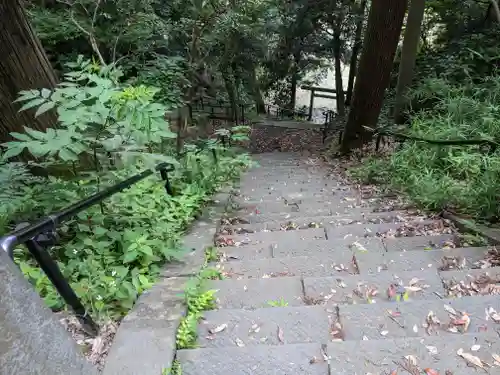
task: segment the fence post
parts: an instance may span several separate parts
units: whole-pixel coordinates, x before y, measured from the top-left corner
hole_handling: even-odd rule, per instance
[[[315,91],[313,90],[311,90],[309,110],[308,119],[308,121],[310,121],[312,120],[312,116],[314,101],[314,97]]]
[[[47,308],[34,289],[27,281],[5,251],[0,250],[0,325],[1,329],[0,342],[0,363],[1,373],[8,374],[36,375],[40,374],[61,375],[97,375],[97,370],[87,361],[83,358],[81,350],[58,320],[52,311]]]

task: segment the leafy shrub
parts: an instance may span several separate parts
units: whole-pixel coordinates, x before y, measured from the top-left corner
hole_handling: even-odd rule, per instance
[[[143,86],[125,86],[120,83],[120,71],[113,67],[100,67],[81,58],[67,75],[68,80],[60,84],[53,92],[44,89],[22,92],[20,100],[25,103],[22,109],[37,108],[37,115],[53,108],[57,110],[59,121],[57,128],[42,132],[27,128],[25,134],[14,133],[15,141],[4,144],[5,150],[0,167],[0,179],[6,183],[0,198],[2,217],[0,229],[4,233],[12,229],[22,220],[34,220],[42,215],[51,213],[160,162],[170,162],[177,167],[169,176],[176,195],[167,196],[163,183],[158,176],[148,178],[86,210],[58,228],[59,244],[48,249],[67,279],[92,316],[99,321],[111,318],[116,319],[127,312],[141,293],[152,285],[162,264],[183,255],[178,242],[183,232],[212,194],[226,182],[237,178],[249,161],[248,156],[225,148],[214,140],[197,145],[187,145],[182,159],[173,158],[174,136],[164,118],[165,106],[155,101],[156,88]],[[63,309],[63,302],[47,278],[25,249],[20,247],[15,250],[14,256],[22,271],[33,284],[49,306],[54,309]],[[27,166],[9,161],[25,149],[36,157],[36,165],[65,172],[59,177],[33,177],[28,173]],[[244,138],[244,129],[235,129],[234,140]]]

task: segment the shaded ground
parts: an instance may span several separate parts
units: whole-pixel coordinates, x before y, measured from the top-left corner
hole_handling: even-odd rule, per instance
[[[294,129],[275,126],[254,126],[251,134],[250,153],[259,153],[279,151],[280,152],[295,152],[302,151],[311,153],[315,153],[323,149],[322,137],[322,133],[320,129]]]

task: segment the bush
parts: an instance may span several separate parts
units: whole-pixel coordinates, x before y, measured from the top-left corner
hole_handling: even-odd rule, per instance
[[[66,78],[53,92],[45,89],[22,92],[20,101],[25,102],[23,109],[37,108],[37,115],[53,108],[57,110],[59,121],[57,128],[42,132],[27,128],[25,133],[12,133],[17,140],[4,144],[3,163],[0,167],[0,180],[4,181],[0,202],[2,213],[1,230],[5,234],[21,221],[32,220],[60,209],[104,188],[162,162],[172,163],[176,170],[169,175],[175,194],[170,196],[166,194],[163,181],[157,176],[148,178],[88,209],[58,228],[60,243],[49,250],[73,288],[92,316],[98,321],[118,318],[127,312],[141,293],[152,285],[162,264],[183,255],[178,242],[184,231],[213,193],[226,182],[235,179],[250,161],[246,154],[239,154],[224,148],[215,140],[200,142],[196,145],[187,145],[182,158],[174,158],[175,138],[164,118],[165,106],[153,100],[157,91],[154,87],[121,85],[120,72],[117,68],[103,68],[80,58]],[[15,250],[15,258],[21,269],[50,307],[57,310],[64,307],[63,302],[47,278],[25,249],[20,247]],[[37,163],[50,171],[58,170],[60,177],[33,177],[28,172],[28,165],[8,161],[26,150],[36,158]],[[234,140],[240,140],[249,129],[238,127],[233,134]],[[213,149],[218,156],[218,164],[214,160]]]

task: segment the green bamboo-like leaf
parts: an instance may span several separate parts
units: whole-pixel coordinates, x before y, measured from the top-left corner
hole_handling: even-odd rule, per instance
[[[42,98],[38,98],[25,103],[19,110],[19,112],[25,111],[26,110],[40,105],[46,102],[46,99]]]
[[[10,134],[12,137],[21,141],[31,141],[33,140],[29,135],[21,133],[15,132],[11,132]]]
[[[51,101],[50,101],[41,105],[37,110],[35,114],[35,117],[37,117],[55,107],[55,103]]]
[[[14,146],[10,147],[3,153],[2,158],[4,160],[17,156],[23,151],[24,147],[23,145],[19,143],[19,145]],[[10,142],[11,144],[14,143],[18,143],[16,142]]]

